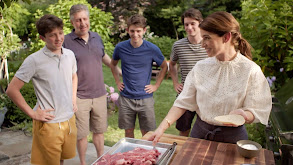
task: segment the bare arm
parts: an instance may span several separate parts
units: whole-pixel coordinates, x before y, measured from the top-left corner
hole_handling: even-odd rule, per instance
[[[44,122],[52,120],[54,117],[54,115],[49,114],[50,111],[54,111],[53,109],[43,110],[42,110],[39,108],[35,111],[29,106],[20,92],[20,90],[23,86],[24,84],[25,83],[16,77],[14,77],[10,83],[6,91],[6,93],[15,104],[24,112],[33,119],[35,120],[46,121]]]
[[[160,67],[161,67],[161,71],[160,71],[156,81],[156,84],[154,85],[146,85],[145,87],[145,91],[148,93],[152,93],[156,91],[159,87],[164,78],[167,71],[168,66],[167,65],[166,61],[164,60]]]
[[[77,101],[77,90],[78,80],[77,73],[74,73],[72,76],[72,84],[73,92],[72,90],[73,97],[72,95],[73,110],[75,113],[78,109],[77,108],[76,99]]]
[[[119,71],[117,69],[118,60],[113,60],[112,58],[111,62],[110,67],[114,78],[118,89],[120,92],[124,89],[124,85],[123,82],[120,81]]]
[[[175,61],[170,61],[169,64],[169,70],[171,77],[173,81],[173,86],[175,90],[178,94],[182,92],[181,91],[183,90],[183,84],[179,83],[178,78],[178,74],[177,65]]]
[[[111,57],[110,59],[109,55],[105,54],[102,60],[105,65],[112,69],[111,66],[112,68],[111,63]],[[117,68],[115,68],[121,77],[122,74],[122,72],[121,69],[117,66],[119,65],[114,66]]]
[[[169,128],[170,124],[171,125],[184,114],[186,110],[178,107],[173,106],[169,111],[167,115],[163,120],[159,126],[155,131],[149,138],[148,140],[153,141],[153,145],[154,145],[158,142],[160,138],[168,127]]]

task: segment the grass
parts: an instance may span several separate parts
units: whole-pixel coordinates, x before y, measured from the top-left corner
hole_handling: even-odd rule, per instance
[[[176,97],[176,93],[173,88],[173,84],[171,79],[164,79],[159,89],[154,93],[155,107],[155,113],[157,126],[158,126],[166,115],[173,104],[174,101]],[[124,130],[118,128],[118,112],[113,114],[108,117],[108,129],[106,133],[104,134],[105,136],[105,145],[107,146],[111,146],[118,142],[120,139],[125,137],[124,134]],[[103,66],[104,80],[105,84],[114,87],[116,92],[117,92],[117,88],[113,77],[111,71],[108,67]],[[139,128],[138,119],[136,121],[135,133],[135,138],[140,139],[142,136]],[[174,123],[170,128],[166,130],[166,133],[179,135],[178,134],[178,132],[175,127]],[[87,140],[92,141],[91,136],[89,136]],[[154,84],[156,80],[152,80],[151,83]]]

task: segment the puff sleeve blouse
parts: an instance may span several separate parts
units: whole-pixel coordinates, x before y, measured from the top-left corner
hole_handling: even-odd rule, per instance
[[[213,125],[223,125],[215,120],[214,117],[229,114],[232,110],[241,109],[251,111],[255,117],[254,123],[259,122],[265,125],[267,124],[272,105],[272,102],[270,90],[268,83],[262,71],[258,65],[238,52],[236,57],[231,61],[220,61],[214,56],[198,62],[189,73],[186,79],[183,90],[175,101],[173,106],[196,112],[203,121]]]

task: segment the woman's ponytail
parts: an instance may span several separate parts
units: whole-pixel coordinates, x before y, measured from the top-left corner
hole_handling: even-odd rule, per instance
[[[238,47],[237,45],[239,52],[240,50],[241,55],[242,54],[249,59],[252,60],[252,56],[251,51],[252,47],[251,46],[245,39],[241,37],[241,34],[238,40]]]
[[[252,56],[251,51],[252,48],[250,44],[241,36],[240,32],[234,32],[233,34],[232,32],[233,38],[233,43],[235,47],[235,49],[240,51],[240,53],[249,59],[252,60]]]

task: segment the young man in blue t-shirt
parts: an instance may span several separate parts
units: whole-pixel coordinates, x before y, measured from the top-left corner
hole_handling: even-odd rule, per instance
[[[140,15],[132,15],[127,22],[127,31],[131,39],[119,43],[116,45],[111,63],[112,65],[112,72],[118,88],[120,92],[119,103],[120,108],[119,111],[119,128],[125,129],[125,137],[134,138],[134,132],[136,115],[138,115],[141,133],[144,135],[149,131],[156,129],[153,94],[159,87],[167,71],[167,64],[159,48],[155,45],[143,39],[143,36],[146,31],[146,19]],[[155,62],[161,67],[161,71],[158,76],[155,85],[150,84],[152,73],[152,63]],[[118,63],[120,59],[121,61],[123,83],[119,80],[119,74],[114,68]]]

